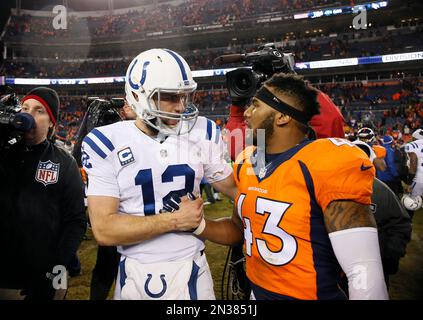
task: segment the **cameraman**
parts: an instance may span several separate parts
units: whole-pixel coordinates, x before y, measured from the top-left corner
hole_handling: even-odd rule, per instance
[[[68,268],[79,246],[86,229],[86,222],[80,176],[76,162],[67,152],[59,148],[48,140],[53,132],[58,116],[60,102],[56,91],[45,87],[39,87],[30,91],[22,100],[22,113],[29,113],[35,119],[35,126],[24,134],[22,140],[6,150],[1,150],[0,163],[0,203],[2,203],[2,211],[0,215],[0,250],[2,254],[2,262],[0,266],[0,299],[31,299],[50,300],[55,298],[64,298],[63,291],[58,289],[67,289],[67,275],[64,268]]]

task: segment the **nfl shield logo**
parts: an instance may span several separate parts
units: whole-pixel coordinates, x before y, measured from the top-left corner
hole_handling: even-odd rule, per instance
[[[48,161],[44,162],[39,162],[35,177],[36,181],[43,183],[44,185],[45,186],[49,184],[53,184],[57,183],[58,179],[60,164],[51,162],[49,159]]]

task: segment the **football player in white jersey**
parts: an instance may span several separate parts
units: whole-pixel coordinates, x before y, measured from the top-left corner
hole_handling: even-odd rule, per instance
[[[410,162],[409,169],[409,175],[411,175],[410,181],[411,183],[408,188],[408,192],[410,192],[412,197],[417,197],[423,195],[423,129],[417,129],[412,135],[414,140],[405,145],[405,150],[409,157]],[[414,179],[411,179],[413,176],[414,175]]]
[[[202,200],[189,198],[185,195],[198,194],[200,182],[204,176],[219,191],[233,199],[236,194],[236,188],[232,175],[232,170],[224,160],[223,145],[219,129],[214,122],[198,115],[198,110],[191,102],[191,97],[197,86],[187,62],[177,53],[166,49],[153,49],[141,53],[130,63],[126,75],[126,100],[139,116],[135,121],[125,121],[94,129],[85,138],[82,147],[82,161],[89,178],[88,194],[88,209],[95,238],[102,245],[117,245],[121,256],[114,299],[214,299],[213,283],[204,251],[204,241],[196,236],[204,227]],[[171,204],[181,202],[176,207]],[[171,213],[173,207],[178,209]]]

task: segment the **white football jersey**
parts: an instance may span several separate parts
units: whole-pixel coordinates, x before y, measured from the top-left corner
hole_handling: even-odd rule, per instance
[[[82,163],[88,175],[88,196],[97,195],[120,198],[119,213],[142,216],[158,214],[167,198],[175,191],[200,193],[200,182],[204,176],[210,184],[224,179],[232,173],[232,168],[224,161],[224,153],[220,130],[214,122],[203,117],[198,117],[196,124],[190,133],[181,136],[170,135],[162,142],[145,134],[137,128],[134,121],[124,121],[94,129],[85,137],[82,146]],[[189,232],[175,232],[162,235],[135,245],[118,247],[118,251],[123,255],[131,257],[149,263],[180,260],[194,255],[204,248],[204,242]]]
[[[423,141],[421,138],[420,140],[416,140],[406,144],[405,147],[405,151],[408,153],[415,153],[417,156],[418,163],[417,164],[416,178],[421,182],[423,182]]]

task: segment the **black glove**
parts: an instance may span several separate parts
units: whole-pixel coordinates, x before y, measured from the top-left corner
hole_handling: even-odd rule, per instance
[[[181,201],[181,197],[187,195],[190,200],[195,200],[196,198],[193,193],[189,192],[187,194],[184,190],[182,191],[178,190],[180,191],[174,191],[168,194],[163,200],[163,209],[159,211],[162,212],[173,212],[179,210],[179,204]]]
[[[168,212],[173,212],[179,209],[179,204],[181,201],[178,192],[172,192],[169,196],[163,200],[163,209],[161,210]]]

